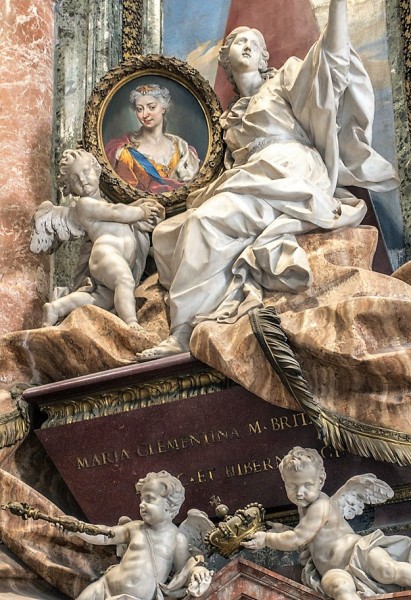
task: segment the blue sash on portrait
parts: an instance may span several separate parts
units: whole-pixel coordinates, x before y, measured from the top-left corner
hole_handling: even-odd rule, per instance
[[[165,183],[163,178],[160,175],[152,163],[141,153],[132,147],[128,147],[128,149],[133,158],[142,166],[147,173],[149,175],[157,182],[161,184]]]

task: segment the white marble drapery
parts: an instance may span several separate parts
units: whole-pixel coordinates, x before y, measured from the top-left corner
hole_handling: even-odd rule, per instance
[[[309,265],[294,236],[320,227],[327,230],[359,224],[366,213],[365,203],[338,186],[357,185],[381,191],[395,188],[398,184],[394,168],[370,148],[373,114],[373,94],[368,77],[357,55],[348,47],[338,56],[327,55],[320,38],[303,61],[292,58],[266,81],[253,97],[239,99],[222,118],[229,155],[226,161],[227,169],[214,183],[187,198],[190,211],[161,223],[154,232],[153,243],[160,281],[169,291],[171,331],[185,324],[192,326],[207,318],[228,321],[236,319],[262,300],[262,289],[299,292],[307,288],[312,280]]]

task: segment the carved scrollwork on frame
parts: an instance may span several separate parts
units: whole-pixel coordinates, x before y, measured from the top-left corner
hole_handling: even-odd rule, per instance
[[[123,0],[123,4],[122,47],[122,52],[123,60],[127,60],[135,55],[141,54],[143,51],[142,45],[143,23],[143,6],[144,0]]]
[[[404,54],[405,78],[405,86],[408,109],[408,123],[411,128],[411,12],[409,0],[400,0],[399,5],[402,34]]]
[[[192,397],[230,388],[236,384],[218,372],[211,369],[195,373],[185,374],[117,389],[97,392],[83,396],[41,405],[41,410],[47,414],[47,419],[42,425],[42,429],[112,415]]]
[[[221,171],[223,159],[223,143],[219,119],[221,112],[219,101],[211,87],[198,71],[182,61],[158,55],[139,56],[130,58],[111,70],[103,77],[95,88],[88,103],[85,115],[83,130],[83,146],[94,155],[102,166],[101,187],[107,197],[115,202],[129,203],[144,197],[154,197],[165,206],[168,215],[184,210],[187,195],[211,182]],[[168,88],[171,98],[170,108],[167,112],[167,122],[166,133],[187,142],[188,146],[196,151],[200,160],[200,169],[189,179],[180,180],[174,189],[153,193],[141,189],[122,178],[116,170],[109,148],[115,147],[116,140],[127,138],[129,132],[141,126],[129,100],[130,94],[136,87],[153,85]]]

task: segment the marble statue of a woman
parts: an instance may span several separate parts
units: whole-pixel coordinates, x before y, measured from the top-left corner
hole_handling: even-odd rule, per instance
[[[346,0],[330,0],[328,22],[325,31],[303,61],[292,56],[280,70],[267,69],[268,54],[261,32],[247,27],[238,27],[228,36],[220,52],[220,60],[238,96],[221,118],[227,150],[224,173],[207,187],[190,195],[187,202],[189,210],[160,224],[154,232],[153,243],[160,282],[168,291],[172,335],[159,345],[140,354],[139,360],[148,360],[187,351],[193,326],[204,320],[234,321],[251,308],[261,303],[263,290],[299,292],[311,286],[311,271],[305,254],[295,236],[320,228],[326,230],[359,225],[366,212],[365,203],[343,188],[353,185],[380,191],[393,190],[398,184],[394,169],[370,147],[374,104],[372,88],[362,63],[349,44]]]

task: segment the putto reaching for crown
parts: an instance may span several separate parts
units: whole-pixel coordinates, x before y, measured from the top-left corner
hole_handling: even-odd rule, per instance
[[[405,536],[386,536],[379,529],[364,537],[356,533],[346,520],[362,514],[365,504],[380,504],[395,495],[390,486],[372,474],[357,475],[351,478],[330,498],[322,490],[326,475],[322,458],[316,450],[295,447],[284,457],[279,466],[289,500],[298,507],[300,522],[295,528],[284,531],[256,532],[250,540],[242,543],[247,549],[256,550],[265,546],[282,551],[301,550],[304,564],[303,582],[337,600],[358,600],[362,595],[369,596],[411,588],[411,539]]]

